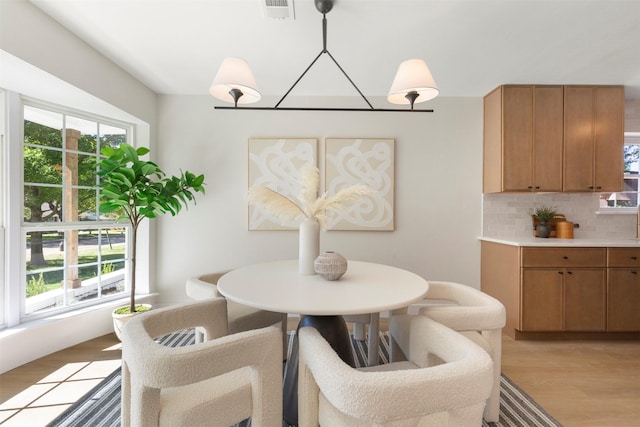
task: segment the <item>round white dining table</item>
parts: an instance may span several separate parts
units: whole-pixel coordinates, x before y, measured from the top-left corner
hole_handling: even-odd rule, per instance
[[[423,298],[428,289],[428,282],[417,274],[398,268],[381,264],[349,260],[347,272],[338,280],[332,281],[325,280],[319,275],[303,275],[298,273],[298,260],[282,260],[245,266],[232,270],[221,277],[218,282],[217,287],[226,298],[242,304],[270,311],[308,315],[342,315],[378,312],[404,307]]]
[[[342,315],[373,313],[405,307],[423,298],[428,289],[428,282],[418,275],[403,269],[381,264],[349,260],[347,271],[339,280],[329,281],[318,275],[303,275],[298,273],[298,260],[282,260],[249,265],[232,270],[221,277],[217,284],[219,292],[227,298],[238,303],[265,310],[283,313],[300,314],[299,327],[311,326],[316,328],[346,363],[355,366],[350,336]],[[297,425],[298,415],[297,383],[298,345],[296,333],[285,369],[283,389],[284,399],[284,419],[291,425]]]

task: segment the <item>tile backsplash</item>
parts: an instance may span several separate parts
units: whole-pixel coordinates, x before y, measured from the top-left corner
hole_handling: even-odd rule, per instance
[[[636,237],[636,214],[597,214],[599,206],[599,193],[556,193],[534,194],[500,194],[483,194],[483,236],[489,237],[512,238],[529,237],[533,236],[532,221],[529,213],[534,207],[543,205],[556,207],[557,212],[564,215],[568,221],[579,224],[579,228],[574,229],[574,238],[600,238],[623,239]]]

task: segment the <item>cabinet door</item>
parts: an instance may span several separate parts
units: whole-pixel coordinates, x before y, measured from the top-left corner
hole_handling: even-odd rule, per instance
[[[623,158],[624,132],[624,89],[620,87],[600,87],[595,89],[595,130],[595,183],[596,191],[618,192],[623,190],[623,177],[624,173]]]
[[[534,90],[534,99],[533,182],[533,191],[562,191],[563,167],[563,86],[536,86]]]
[[[640,331],[640,270],[629,268],[609,268],[608,273],[607,296],[607,331]]]
[[[533,86],[505,86],[503,90],[503,153],[503,191],[530,191],[532,187],[533,123]]]
[[[605,318],[606,308],[606,270],[603,268],[585,269],[567,269],[563,272],[564,280],[564,330],[569,331],[604,331],[606,328]]]
[[[580,87],[566,86],[564,92],[564,192],[578,192],[593,191],[594,167],[594,145],[593,106],[594,102],[593,89],[589,87]]]
[[[522,269],[521,328],[522,331],[561,331],[563,327],[563,297],[562,284],[563,276],[560,269],[548,269],[526,268]]]

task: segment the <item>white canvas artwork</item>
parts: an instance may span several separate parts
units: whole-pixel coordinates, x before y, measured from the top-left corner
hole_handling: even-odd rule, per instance
[[[261,184],[295,201],[300,189],[298,178],[299,171],[303,166],[310,165],[317,166],[317,139],[311,138],[250,138],[248,142],[248,187]],[[283,224],[280,220],[259,206],[248,205],[248,230],[298,230],[299,223],[291,221]]]
[[[353,230],[390,231],[394,229],[394,139],[360,138],[336,138],[325,140],[325,191],[330,195],[335,194],[341,189],[356,184],[365,184],[374,189],[375,193],[349,204],[347,208],[331,214],[327,222],[327,230]]]

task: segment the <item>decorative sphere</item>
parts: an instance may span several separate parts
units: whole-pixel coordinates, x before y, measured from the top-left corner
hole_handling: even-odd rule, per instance
[[[326,251],[317,257],[314,262],[314,271],[326,280],[332,281],[337,280],[346,272],[348,264],[346,258],[338,253],[331,251]]]

